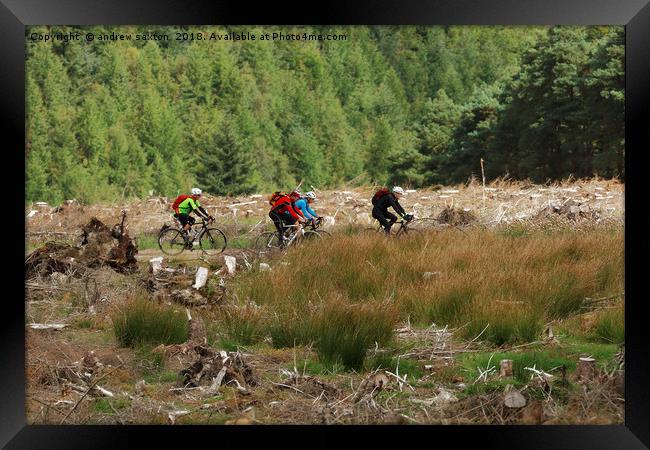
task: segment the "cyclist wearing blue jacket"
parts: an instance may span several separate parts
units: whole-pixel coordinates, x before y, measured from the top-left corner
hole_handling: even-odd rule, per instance
[[[307,220],[314,220],[320,218],[317,214],[310,206],[311,203],[316,200],[316,196],[313,191],[309,191],[302,197],[295,201],[295,207],[299,209],[302,213],[303,217]]]

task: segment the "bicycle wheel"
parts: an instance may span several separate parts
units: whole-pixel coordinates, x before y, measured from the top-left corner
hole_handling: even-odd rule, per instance
[[[181,253],[185,248],[186,243],[181,232],[177,229],[171,228],[167,228],[160,233],[158,239],[158,243],[160,248],[162,252],[168,255],[177,255]]]
[[[316,231],[307,230],[306,232],[305,230],[303,236],[302,234],[302,239],[309,241],[318,240],[323,239],[323,235]],[[322,232],[325,233],[327,232]]]
[[[321,237],[322,238],[328,239],[332,238],[332,234],[327,231],[323,230],[315,230],[315,232],[319,234]]]
[[[376,227],[372,227],[374,228],[364,228],[359,234],[363,236],[371,236],[375,235],[384,234]]]
[[[423,235],[422,231],[416,229],[410,228],[402,227],[396,232],[396,237],[403,237],[410,236],[408,237],[419,236],[423,236]]]
[[[267,255],[281,250],[279,239],[277,232],[264,232],[258,236],[254,243],[254,247],[259,257],[260,256]]]
[[[199,237],[199,245],[202,251],[206,254],[211,255],[223,252],[227,245],[227,240],[225,235],[220,229],[214,228],[205,229]]]

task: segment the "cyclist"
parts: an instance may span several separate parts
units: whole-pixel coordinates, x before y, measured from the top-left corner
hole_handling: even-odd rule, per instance
[[[212,221],[215,219],[199,204],[199,199],[203,192],[198,188],[192,188],[190,196],[179,196],[174,203],[176,205],[174,217],[178,219],[183,228],[182,230],[183,236],[186,241],[189,241],[189,230],[195,222],[195,219],[189,215],[194,212],[198,216],[207,221]],[[181,202],[177,203],[178,199]]]
[[[299,195],[295,191],[288,195],[279,191],[277,191],[268,198],[271,209],[269,212],[269,216],[273,221],[280,238],[280,242],[284,243],[284,224],[294,225],[297,221],[301,223],[305,223],[305,220],[301,213],[294,208],[294,201]]]
[[[384,229],[385,233],[389,234],[392,226],[397,221],[397,216],[387,211],[390,206],[402,217],[407,221],[412,220],[413,216],[406,213],[398,201],[405,193],[403,189],[398,186],[394,186],[390,192],[386,187],[381,189],[375,193],[372,199],[373,206],[372,217],[378,220]]]
[[[312,191],[308,191],[305,195],[298,198],[295,202],[295,206],[302,214],[304,218],[313,222],[321,217],[316,214],[310,206],[316,199],[316,194]]]

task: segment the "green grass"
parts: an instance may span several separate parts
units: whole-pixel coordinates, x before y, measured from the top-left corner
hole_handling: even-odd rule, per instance
[[[162,353],[153,351],[153,347],[145,345],[136,347],[135,352],[134,365],[137,371],[140,375],[145,376],[145,381],[150,382],[154,379],[159,377],[165,365],[164,355]]]
[[[75,327],[79,329],[89,329],[93,327],[93,321],[90,319],[76,319],[74,323]]]
[[[246,305],[241,307],[232,306],[222,309],[219,326],[224,330],[228,340],[243,345],[250,345],[261,341],[265,336],[265,332],[262,321],[262,316],[259,308],[252,305]]]
[[[513,379],[521,383],[529,382],[532,372],[524,369],[528,367],[548,372],[550,370],[563,365],[570,371],[575,371],[576,361],[555,351],[541,350],[534,350],[519,353],[511,352],[502,352],[474,354],[465,354],[462,358],[462,365],[466,370],[467,378],[468,382],[473,383],[479,375],[478,367],[484,370],[487,368],[488,361],[490,361],[490,367],[495,367],[497,376],[499,371],[499,361],[505,359],[509,359],[513,361]]]
[[[338,363],[330,364],[324,363],[318,360],[313,360],[309,359],[299,364],[297,364],[296,369],[300,374],[304,373],[308,375],[335,375],[345,371],[345,367]],[[292,362],[291,364],[286,366],[287,370],[293,371],[294,367]]]
[[[586,342],[580,339],[574,338],[564,338],[562,341],[565,348],[562,349],[563,354],[575,361],[582,355],[588,355],[596,359],[598,364],[602,364],[612,359],[618,351],[618,345],[609,343],[591,342]]]
[[[156,345],[163,344],[173,344],[185,342],[188,337],[188,326],[187,319],[184,313],[169,308],[165,306],[160,306],[148,300],[139,297],[125,305],[124,309],[115,311],[111,316],[115,335],[121,346],[128,347],[144,344]]]
[[[395,318],[389,308],[375,308],[370,305],[342,305],[331,302],[314,318],[312,326],[315,348],[320,360],[327,364],[341,363],[347,370],[360,370],[363,366],[367,350],[376,343],[383,346],[392,340],[392,331],[395,324]]]
[[[498,391],[500,392],[505,390],[506,386],[510,384],[516,389],[523,387],[525,383],[515,380],[497,379],[499,380],[490,380],[486,383],[480,382],[474,384],[472,383],[468,383],[465,388],[459,393],[458,398],[460,399],[477,395],[482,395]]]
[[[591,338],[596,341],[617,344],[625,342],[624,310],[622,306],[618,308],[605,310],[598,315],[595,325],[591,333]]]
[[[533,310],[510,308],[490,308],[486,311],[477,311],[474,320],[464,328],[460,330],[459,335],[464,338],[470,340],[480,335],[479,339],[486,341],[498,346],[523,342],[530,342],[535,340],[541,335],[544,325],[540,319],[540,316]]]
[[[159,371],[149,373],[142,375],[145,382],[149,384],[164,383],[172,383],[176,382],[179,378],[178,372],[174,371],[164,370],[160,369]]]
[[[272,340],[272,346],[275,348],[288,348],[300,345],[309,345],[312,341],[311,321],[309,315],[303,313],[301,316],[298,311],[288,312],[282,311],[275,314],[266,321],[266,331],[270,336]]]
[[[216,341],[216,343],[217,347],[226,351],[237,351],[241,345],[240,343],[223,338]]]
[[[389,353],[381,353],[366,359],[365,366],[366,370],[371,371],[377,369],[381,369],[389,371],[393,373],[397,373],[401,376],[407,375],[409,380],[418,379],[423,376],[423,371],[421,365],[415,360],[404,358],[398,358]]]
[[[245,249],[250,248],[253,246],[256,236],[256,235],[253,234],[249,235],[227,236],[227,248],[240,248]]]
[[[459,356],[458,361],[461,373],[468,384],[474,382],[479,375],[478,367],[485,371],[491,356],[490,366],[496,368],[496,375],[498,376],[500,359],[509,359],[513,361],[513,373],[514,381],[521,383],[527,383],[530,379],[532,372],[524,369],[527,367],[534,367],[539,370],[543,370],[559,377],[560,371],[548,372],[552,369],[563,366],[567,369],[567,375],[575,371],[578,358],[582,355],[589,355],[595,358],[599,366],[606,366],[614,357],[618,349],[618,345],[589,342],[573,338],[561,339],[562,346],[550,349],[535,349],[519,352],[465,353]]]
[[[123,409],[127,408],[131,406],[131,400],[127,397],[120,396],[115,398],[100,398],[95,401],[91,406],[91,410],[95,412],[114,415],[115,411],[119,411]]]
[[[158,240],[158,233],[152,234],[154,233],[146,233],[137,237],[137,245],[140,250],[151,249],[159,249]]]

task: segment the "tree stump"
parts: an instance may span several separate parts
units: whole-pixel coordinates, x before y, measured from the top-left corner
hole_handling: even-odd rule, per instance
[[[616,373],[614,381],[615,388],[617,393],[622,396],[624,397],[625,391],[625,379],[624,370],[618,370]]]
[[[576,377],[578,381],[591,381],[595,378],[596,374],[596,361],[594,358],[586,357],[580,357],[578,363],[576,371]]]
[[[505,378],[512,378],[513,376],[513,361],[508,359],[505,359],[500,361],[500,377]]]

